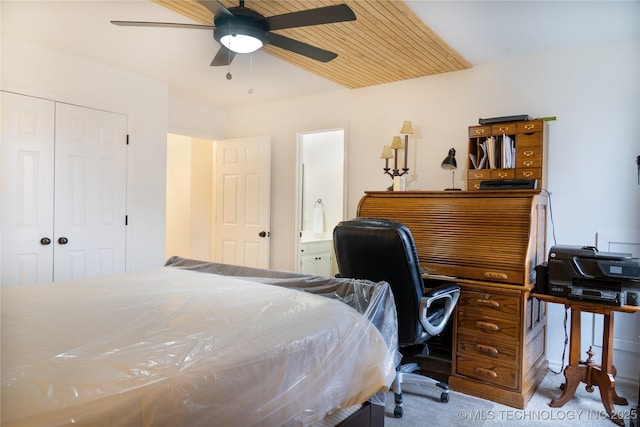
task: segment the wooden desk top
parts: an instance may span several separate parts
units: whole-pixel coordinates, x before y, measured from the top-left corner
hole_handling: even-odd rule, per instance
[[[585,311],[600,314],[607,314],[613,311],[631,313],[640,312],[640,306],[631,306],[627,305],[623,306],[618,306],[602,304],[573,300],[568,299],[564,297],[537,293],[532,293],[530,296],[547,302],[565,305],[566,306],[575,307],[582,311]]]

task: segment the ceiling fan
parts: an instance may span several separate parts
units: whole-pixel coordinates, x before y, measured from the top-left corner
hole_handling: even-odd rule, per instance
[[[323,62],[328,62],[337,57],[336,53],[313,46],[304,42],[275,33],[273,31],[291,28],[349,21],[357,19],[354,13],[346,4],[335,5],[288,13],[267,17],[251,9],[244,6],[244,0],[239,0],[239,6],[227,8],[218,1],[214,0],[196,0],[214,14],[213,25],[208,25],[156,22],[128,21],[111,21],[112,24],[124,26],[182,28],[213,30],[213,38],[222,45],[210,65],[215,66],[229,65],[237,53],[251,53],[268,44]]]

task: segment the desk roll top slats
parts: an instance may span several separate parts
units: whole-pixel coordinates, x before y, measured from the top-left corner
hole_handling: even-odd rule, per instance
[[[499,191],[428,192],[422,191],[392,192],[367,192],[359,202],[358,216],[394,219],[407,225],[413,234],[419,258],[427,280],[452,281],[461,286],[462,292],[453,323],[452,373],[448,381],[452,389],[519,408],[524,407],[545,375],[548,364],[545,357],[546,325],[546,308],[542,302],[530,296],[535,280],[535,266],[545,260],[546,238],[547,196],[537,190],[503,190]]]
[[[544,232],[546,213],[546,198],[538,192],[520,190],[514,191],[450,192],[367,192],[360,202],[358,209],[358,215],[393,219],[405,223],[413,234],[421,264],[429,274],[454,276],[465,278],[529,285],[535,266],[544,260],[544,247],[540,248],[537,244],[539,232]]]

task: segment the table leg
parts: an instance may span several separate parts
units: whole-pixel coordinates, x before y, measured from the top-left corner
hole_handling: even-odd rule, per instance
[[[603,345],[602,364],[595,376],[596,382],[600,390],[601,399],[606,410],[613,422],[619,425],[624,425],[624,420],[617,418],[614,412],[614,404],[624,405],[628,404],[627,400],[616,393],[615,386],[615,378],[614,376],[616,371],[612,363],[613,355],[613,313],[606,313],[604,316]]]
[[[586,382],[588,370],[586,366],[580,366],[581,326],[581,311],[571,309],[571,316],[570,342],[569,361],[568,365],[564,371],[564,375],[566,381],[562,388],[564,393],[558,398],[552,400],[548,405],[552,407],[560,407],[567,403],[574,395],[578,385],[582,382]]]
[[[566,380],[562,387],[563,392],[560,397],[552,400],[549,404],[550,407],[561,407],[569,401],[574,395],[579,384],[586,381],[587,373],[587,366],[567,366],[564,371],[565,380]]]
[[[612,421],[618,425],[624,425],[624,420],[616,417],[614,404],[627,405],[627,400],[616,393],[615,386],[615,368],[612,363],[613,355],[613,313],[604,313],[603,347],[602,362],[601,366],[596,366],[592,359],[593,353],[590,347],[588,353],[589,357],[586,365],[580,365],[581,325],[581,310],[571,310],[571,327],[569,363],[564,372],[566,382],[563,386],[563,392],[560,397],[551,401],[548,406],[555,407],[560,407],[567,403],[574,395],[578,385],[582,382],[586,383],[586,390],[592,393],[594,385],[598,387],[603,405]]]
[[[624,419],[618,418],[615,412],[614,403],[621,404],[627,404],[627,402],[623,397],[624,403],[617,403],[615,398],[620,398],[615,392],[615,380],[612,374],[608,374],[597,368],[593,368],[593,377],[595,385],[599,388],[601,400],[606,411],[610,418],[615,424],[623,426],[624,424]]]

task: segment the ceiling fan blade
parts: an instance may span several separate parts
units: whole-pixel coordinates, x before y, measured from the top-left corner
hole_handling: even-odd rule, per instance
[[[112,24],[120,26],[148,27],[176,28],[202,29],[211,30],[215,29],[213,25],[190,24],[184,23],[176,23],[154,22],[132,21],[110,21]]]
[[[336,53],[325,50],[291,38],[274,33],[267,33],[269,44],[276,46],[321,62],[328,62],[334,59],[338,56]]]
[[[230,64],[234,58],[236,54],[235,52],[231,51],[222,45],[211,62],[210,66],[225,66]]]
[[[218,1],[214,0],[197,0],[201,4],[211,12],[212,12],[215,17],[223,16],[224,15],[233,16],[233,14],[223,5]]]
[[[317,25],[333,23],[356,20],[356,16],[352,10],[345,4],[341,4],[282,14],[266,18],[267,23],[270,31],[289,28]]]

